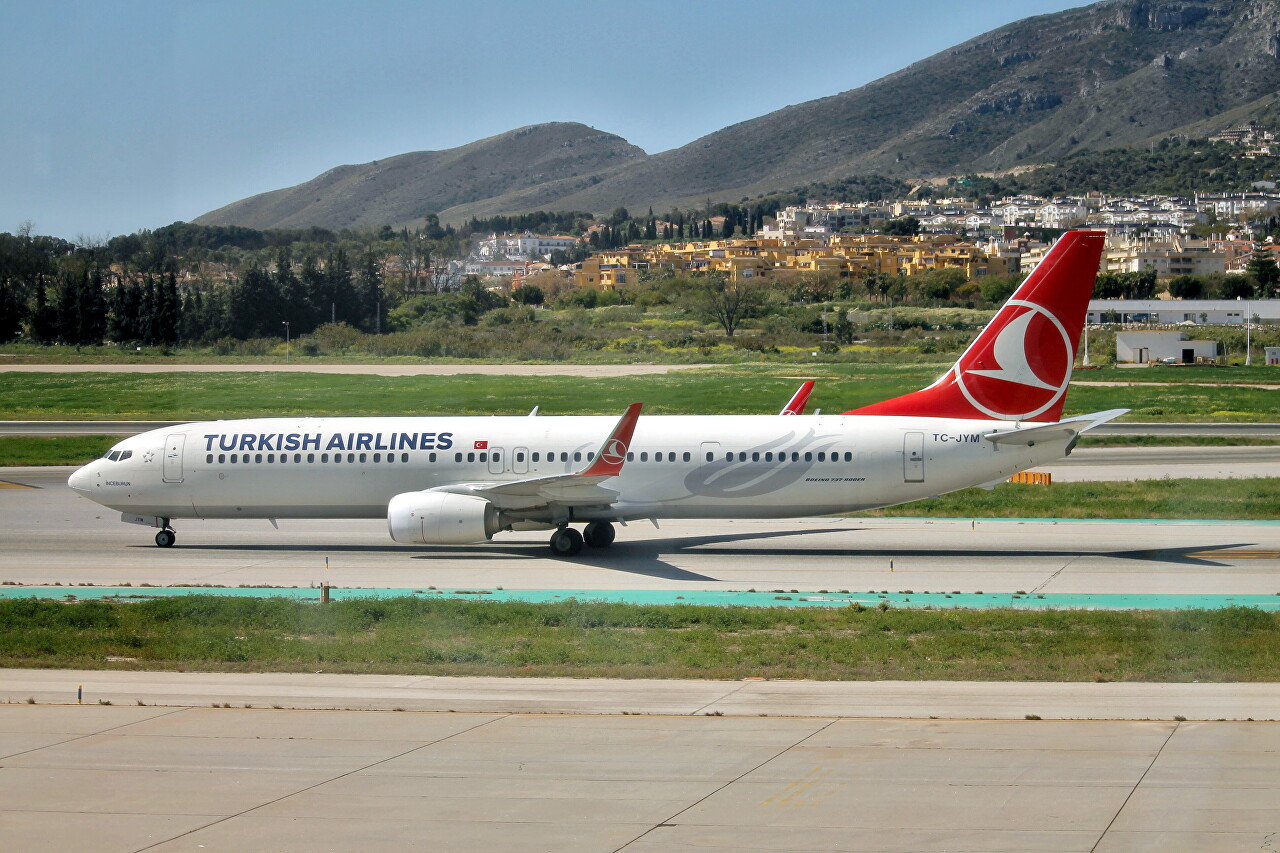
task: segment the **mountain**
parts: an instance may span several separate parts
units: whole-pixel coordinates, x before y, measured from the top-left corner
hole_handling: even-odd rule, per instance
[[[616,136],[575,123],[551,123],[522,128],[448,150],[414,152],[364,164],[339,166],[297,186],[256,195],[202,215],[194,222],[206,225],[237,225],[261,229],[318,226],[335,229],[362,225],[405,224],[421,220],[424,215],[466,203],[541,186],[560,187],[559,196],[575,192],[645,156],[645,151]]]
[[[506,134],[446,152],[427,152],[331,172],[296,188],[258,196],[201,217],[197,222],[282,226],[366,223],[404,224],[430,210],[447,220],[539,209],[574,209],[605,213],[620,205],[635,209],[701,205],[705,199],[732,200],[810,182],[868,173],[917,178],[995,170],[1050,162],[1077,151],[1139,145],[1190,129],[1205,133],[1254,116],[1275,121],[1275,94],[1280,88],[1280,2],[1273,0],[1107,0],[1085,7],[1024,19],[956,46],[857,89],[790,107],[722,129],[677,149],[649,156],[619,138],[574,125],[541,125],[513,132],[541,140],[561,134],[599,134],[591,157],[565,162],[532,141],[517,152]],[[458,168],[475,146],[486,152],[486,171]],[[405,158],[431,165],[385,175],[380,169]]]

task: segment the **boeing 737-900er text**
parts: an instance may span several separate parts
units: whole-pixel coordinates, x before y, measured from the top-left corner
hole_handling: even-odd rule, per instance
[[[1062,419],[1062,409],[1105,235],[1094,230],[1067,232],[945,375],[923,390],[839,414],[802,415],[808,384],[779,415],[641,416],[641,403],[632,403],[619,418],[590,416],[275,418],[194,423],[154,430],[126,439],[69,478],[73,490],[121,513],[124,521],[157,527],[156,545],[174,545],[174,519],[386,518],[394,541],[421,546],[483,543],[502,531],[554,530],[549,543],[555,555],[572,556],[584,546],[607,547],[615,540],[614,522],[669,518],[775,518],[833,514],[896,505],[968,487],[990,485],[1070,453],[1079,434],[1124,412],[1118,410]]]

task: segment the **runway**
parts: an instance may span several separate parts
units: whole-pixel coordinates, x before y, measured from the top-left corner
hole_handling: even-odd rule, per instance
[[[338,587],[647,590],[858,590],[1058,594],[1273,595],[1280,591],[1280,524],[1264,522],[1152,522],[882,519],[830,518],[771,521],[663,521],[660,528],[638,523],[621,528],[615,546],[562,561],[549,555],[545,533],[503,534],[491,544],[459,547],[412,547],[392,543],[382,521],[281,521],[278,531],[265,522],[179,521],[179,546],[172,549],[155,548],[149,529],[121,523],[118,515],[75,495],[64,484],[67,469],[7,469],[0,478],[17,487],[0,488],[0,580],[19,584],[188,585],[308,587],[325,581]]]

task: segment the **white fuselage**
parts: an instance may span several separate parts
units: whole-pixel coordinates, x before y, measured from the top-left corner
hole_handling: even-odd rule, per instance
[[[277,418],[194,423],[142,433],[117,444],[112,454],[128,458],[94,460],[71,476],[71,488],[99,503],[126,513],[165,518],[385,518],[389,501],[398,494],[457,484],[496,483],[581,470],[617,421],[616,417],[538,417]],[[832,415],[828,416],[644,416],[639,420],[624,470],[605,485],[619,494],[612,506],[575,511],[574,519],[781,517],[832,514],[903,503],[967,487],[994,482],[1067,453],[1066,440],[1024,446],[992,443],[982,435],[1016,428],[1012,421]],[[549,520],[533,510],[524,516],[533,521]]]

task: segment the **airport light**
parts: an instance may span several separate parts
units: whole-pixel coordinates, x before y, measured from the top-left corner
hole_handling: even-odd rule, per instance
[[[282,325],[285,325],[286,335],[286,363],[288,364],[290,360],[290,321],[282,321]]]

